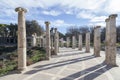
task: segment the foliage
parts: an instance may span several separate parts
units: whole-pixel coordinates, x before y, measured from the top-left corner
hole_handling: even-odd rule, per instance
[[[3,54],[1,54],[0,63],[0,76],[7,74],[9,72],[17,69],[17,63],[18,57],[17,52],[16,48],[17,49],[16,47],[0,47],[1,50]],[[27,51],[27,65],[30,65],[34,63],[45,59],[45,49],[43,48],[38,47],[35,47],[31,48],[31,49]]]
[[[11,23],[9,24],[0,24],[0,36],[3,37],[12,37],[17,38],[17,34],[18,26],[19,25]],[[26,32],[27,36],[31,36],[34,32],[35,33],[39,36],[39,35],[43,34],[44,30],[38,23],[36,20],[31,20],[33,21],[26,21]]]
[[[60,32],[59,31],[59,36],[60,40],[62,37],[65,41],[66,36],[65,38],[65,35]]]
[[[39,37],[42,33],[43,35],[44,30],[43,29],[38,23],[36,20],[28,21],[27,19],[26,24],[26,28],[27,36],[31,36],[33,33],[36,33]]]

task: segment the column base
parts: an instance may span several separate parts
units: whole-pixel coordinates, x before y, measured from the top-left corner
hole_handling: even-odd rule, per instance
[[[96,55],[94,54],[95,57],[102,57],[100,55]]]
[[[77,50],[81,50],[83,49],[79,49]]]
[[[120,67],[116,64],[107,64],[107,66],[112,67]]]
[[[111,64],[109,63],[105,60],[103,63],[110,67],[120,67],[116,64]]]
[[[50,57],[46,57],[46,60],[50,60]]]
[[[18,73],[22,73],[26,72],[27,68],[28,67],[21,67],[19,68],[18,69]]]

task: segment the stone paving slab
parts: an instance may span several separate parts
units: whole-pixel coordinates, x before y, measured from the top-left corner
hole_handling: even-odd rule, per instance
[[[85,52],[84,48],[82,51],[78,51],[78,49],[64,48],[60,48],[60,54],[59,52],[57,56],[52,56],[51,60],[42,61],[34,64],[30,66],[28,66],[28,68],[26,72],[21,74],[15,73],[17,72],[12,72],[11,74],[1,77],[0,76],[0,80],[120,80],[120,73],[119,75],[120,69],[120,57],[117,56],[117,65],[118,63],[119,67],[110,67],[106,66],[103,62],[105,59],[104,51],[101,51],[101,57],[94,57],[93,54],[93,50],[92,48],[90,53],[85,53]]]

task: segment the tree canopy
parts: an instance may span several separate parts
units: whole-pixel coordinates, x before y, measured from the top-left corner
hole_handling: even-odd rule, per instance
[[[17,37],[17,35],[18,25],[16,24],[11,23],[9,24],[0,24],[0,37]],[[27,36],[31,36],[34,32],[35,33],[39,36],[43,34],[44,30],[38,23],[37,21],[33,20],[31,21],[26,21],[26,32]]]

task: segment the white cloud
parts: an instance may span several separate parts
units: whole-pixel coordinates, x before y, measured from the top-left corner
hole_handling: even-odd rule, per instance
[[[51,28],[52,27],[65,27],[63,28],[68,27],[74,25],[74,24],[67,23],[63,20],[58,20],[60,19],[52,21],[50,23]],[[38,23],[42,25],[43,26],[45,26],[44,22],[46,21],[44,20],[38,20]]]
[[[84,11],[81,12],[77,14],[77,18],[82,18],[87,19],[91,19],[96,16],[90,12]]]
[[[57,16],[61,14],[61,12],[56,11],[52,10],[50,11],[42,11],[43,14],[48,15]]]
[[[98,23],[102,25],[105,25],[103,24],[106,17],[105,15],[104,17],[104,13],[106,14],[107,11],[107,14],[114,13],[119,13],[120,11],[120,6],[119,8],[120,2],[119,0],[91,0],[93,1],[89,0],[6,0],[8,1],[4,0],[0,0],[0,18],[4,18],[2,17],[6,16],[12,20],[9,21],[13,20],[10,18],[15,16],[12,16],[15,14],[17,16],[15,13],[14,8],[15,10],[15,8],[20,6],[28,9],[29,10],[27,18],[28,17],[29,19],[29,17],[33,19],[37,19],[38,20],[38,17],[40,18],[39,19],[41,19],[41,16],[39,16],[37,16],[41,13],[41,9],[43,14],[48,15],[56,16],[60,15],[64,13],[66,14],[70,14],[77,17],[77,18],[82,19],[80,18],[84,19],[88,19],[91,24],[97,25]],[[68,26],[73,24],[68,24],[67,21],[61,20],[57,19],[59,20],[54,20],[50,23],[52,23],[52,25],[59,26]],[[40,22],[42,24],[44,24],[44,21],[42,21],[42,20],[38,22]],[[103,16],[96,16],[96,14],[100,14]],[[3,22],[8,22],[4,20]],[[40,10],[38,9],[39,7],[40,9]],[[45,19],[43,18],[43,20]],[[43,17],[45,17],[43,16],[42,16]]]
[[[104,22],[107,17],[108,16],[97,16],[93,18],[89,21],[92,22]]]
[[[90,23],[87,25],[94,26],[98,26],[105,27],[106,23],[105,25],[105,22],[96,22],[94,23]]]
[[[51,25],[57,27],[69,27],[70,26],[74,24],[71,24],[67,23],[63,20],[55,20],[51,22]]]
[[[104,12],[111,13],[119,13],[120,11],[120,0],[111,0],[107,1],[106,5],[104,10],[106,11]]]
[[[100,1],[96,0],[91,0],[93,1],[89,0],[74,0],[76,1],[72,0],[64,0],[65,1],[60,4],[63,6],[69,6],[67,7],[72,8],[85,9],[91,9],[92,10],[97,9],[106,1],[104,0],[98,0]],[[60,0],[62,1],[64,1],[62,0]]]

